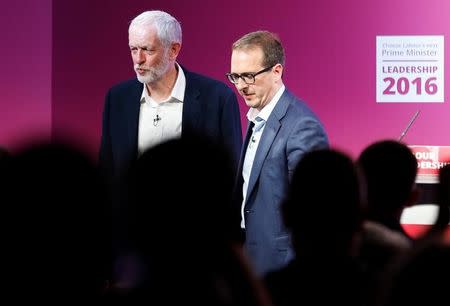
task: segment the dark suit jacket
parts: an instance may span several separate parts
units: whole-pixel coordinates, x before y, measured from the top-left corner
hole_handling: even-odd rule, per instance
[[[250,175],[244,212],[245,224],[245,248],[252,264],[257,274],[262,275],[269,271],[280,268],[289,262],[294,256],[288,233],[282,221],[280,209],[281,203],[286,195],[291,176],[298,162],[307,151],[328,147],[328,139],[323,127],[316,115],[300,100],[295,97],[286,89],[266,122],[257,150]],[[242,169],[250,133],[247,133],[240,159],[235,194],[235,206],[239,213],[242,202]]]
[[[186,87],[183,105],[182,124],[182,137],[193,135],[202,135],[207,137],[228,149],[232,158],[237,163],[242,143],[242,135],[238,103],[234,92],[225,84],[198,74],[190,72],[183,68],[186,78]],[[123,174],[137,157],[138,153],[138,128],[140,101],[144,85],[135,78],[121,83],[111,88],[106,95],[103,116],[103,121],[99,160],[100,167],[104,169],[110,178],[117,178]]]

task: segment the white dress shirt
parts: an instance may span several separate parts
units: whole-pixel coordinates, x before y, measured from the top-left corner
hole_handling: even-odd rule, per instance
[[[182,127],[182,116],[184,96],[186,87],[186,80],[185,75],[181,67],[176,63],[178,70],[177,79],[170,95],[166,100],[158,103],[148,93],[145,83],[142,91],[139,117],[138,140],[138,151],[140,156],[146,150],[156,145],[169,140],[181,137]]]

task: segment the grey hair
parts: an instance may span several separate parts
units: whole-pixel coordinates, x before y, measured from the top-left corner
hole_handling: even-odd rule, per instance
[[[146,11],[135,17],[131,22],[129,28],[129,32],[132,27],[155,27],[159,38],[163,44],[167,47],[174,43],[182,43],[182,32],[180,23],[172,16],[165,12],[157,10],[150,11]]]

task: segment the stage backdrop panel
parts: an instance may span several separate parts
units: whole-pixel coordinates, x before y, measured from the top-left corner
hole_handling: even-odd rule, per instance
[[[153,9],[166,10],[180,20],[183,28],[183,46],[179,60],[186,68],[226,82],[225,74],[230,68],[230,45],[243,34],[254,30],[268,30],[278,33],[286,49],[285,83],[291,92],[306,101],[322,120],[330,138],[331,145],[355,157],[369,144],[380,139],[399,137],[414,114],[421,111],[403,141],[412,146],[450,146],[449,66],[450,0],[384,0],[370,1],[348,0],[281,0],[276,2],[267,0],[249,0],[237,4],[229,1],[131,0],[25,0],[18,3],[11,1],[1,1],[0,28],[2,32],[0,99],[0,145],[13,149],[33,137],[48,138],[63,137],[83,145],[92,156],[96,157],[100,140],[103,99],[108,88],[122,80],[134,77],[128,46],[127,29],[131,19],[144,10]],[[443,68],[443,103],[376,103],[376,88],[377,38],[391,36],[443,36],[443,61],[438,66]],[[239,97],[242,123],[245,130],[247,106]]]
[[[284,79],[287,86],[292,92],[306,101],[322,120],[330,137],[331,144],[355,156],[371,142],[385,138],[398,138],[416,111],[421,110],[420,114],[403,140],[411,145],[450,145],[450,139],[450,106],[448,102],[449,89],[445,90],[444,103],[376,103],[376,37],[391,35],[444,35],[444,59],[449,56],[450,18],[450,2],[446,0],[385,0],[369,1],[347,0],[342,1],[324,0],[282,1],[250,0],[235,4],[228,1],[195,0],[190,2],[165,0],[143,1],[78,0],[78,1],[53,1],[53,131],[69,133],[84,140],[94,154],[98,148],[101,124],[101,111],[105,92],[113,84],[134,76],[131,59],[128,51],[127,28],[130,20],[143,10],[152,9],[167,10],[180,20],[183,28],[183,46],[179,60],[186,68],[206,74],[226,82],[225,74],[230,68],[230,45],[245,32],[263,29],[277,32],[285,45],[287,58]],[[247,108],[243,100],[239,97],[242,120],[244,128]],[[444,61],[446,85],[450,79],[448,60]]]
[[[52,18],[52,0],[26,0],[22,1],[0,1],[0,30],[1,34],[0,61],[0,144],[12,151],[23,145],[26,141],[36,138],[50,139],[51,131],[51,92]]]

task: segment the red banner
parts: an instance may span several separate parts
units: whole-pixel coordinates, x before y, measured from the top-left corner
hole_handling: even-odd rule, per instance
[[[417,183],[437,183],[438,179],[439,170],[445,165],[450,163],[450,146],[423,146],[413,145],[409,146],[412,151],[417,159],[418,167]]]

